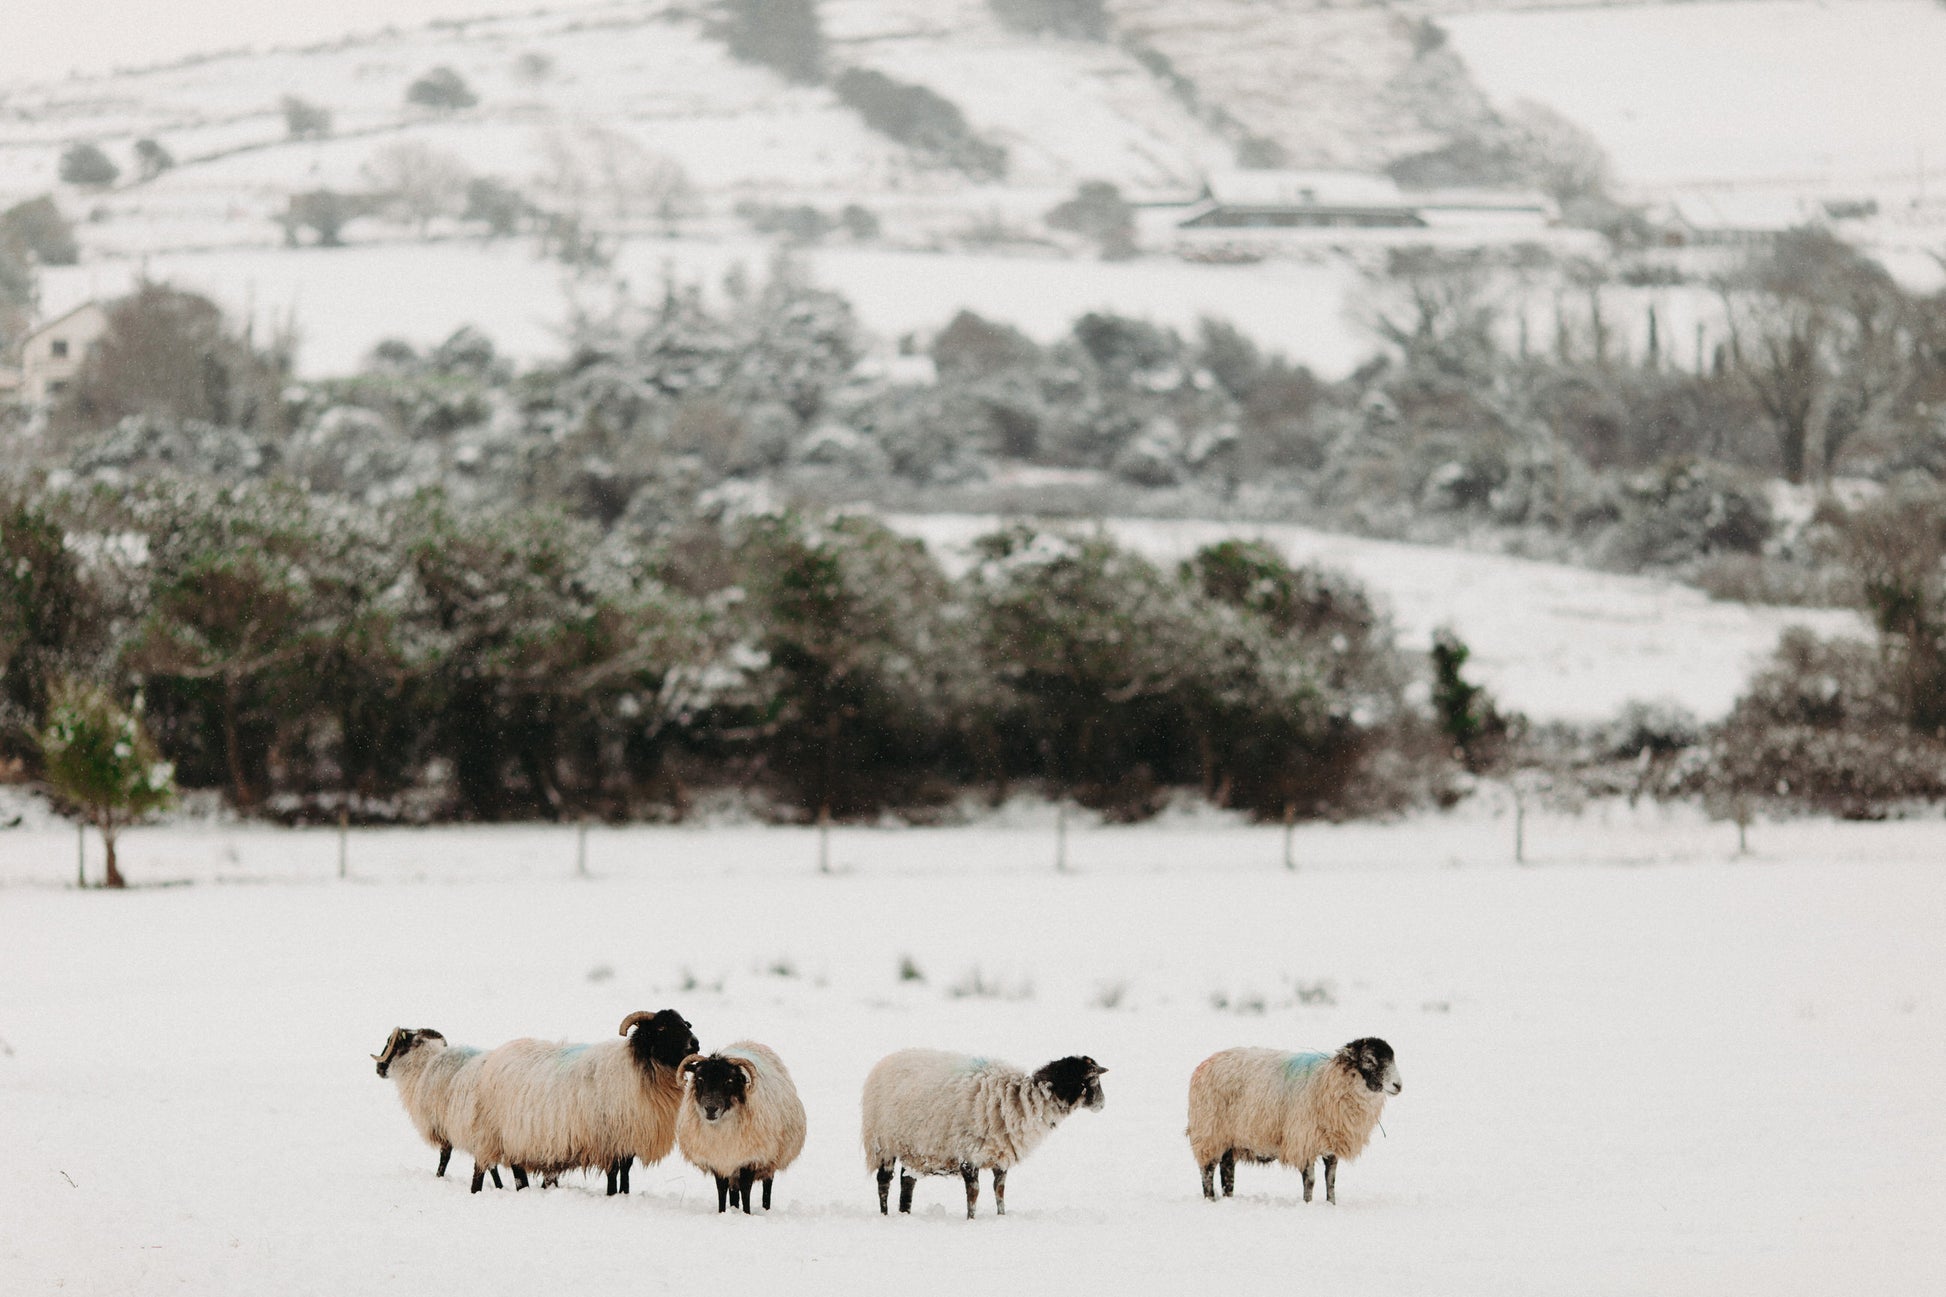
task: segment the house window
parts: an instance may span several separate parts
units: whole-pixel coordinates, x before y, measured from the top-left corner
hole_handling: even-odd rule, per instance
[[[53,339],[50,345],[51,356],[55,358],[66,358],[69,354],[69,345],[67,339]]]

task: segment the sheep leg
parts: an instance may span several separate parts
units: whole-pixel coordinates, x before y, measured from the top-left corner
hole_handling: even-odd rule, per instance
[[[900,1175],[900,1204],[899,1209],[901,1214],[909,1214],[911,1210],[912,1200],[917,1181],[909,1172],[902,1168]]]
[[[996,1206],[996,1214],[1004,1217],[1004,1195],[1006,1176],[1006,1169],[997,1167],[992,1172],[994,1194]]]
[[[1207,1200],[1215,1201],[1217,1197],[1215,1186],[1215,1177],[1217,1166],[1217,1161],[1212,1161],[1201,1167],[1201,1179],[1203,1195]]]
[[[558,1172],[551,1172],[543,1175],[542,1184],[542,1188],[556,1188],[559,1186],[560,1176]]]
[[[751,1214],[753,1207],[753,1193],[755,1178],[754,1167],[744,1167],[738,1173],[739,1185],[742,1201],[742,1209],[745,1214]]]
[[[716,1214],[720,1216],[730,1209],[730,1182],[719,1174],[716,1178]]]
[[[485,1168],[476,1162],[471,1179],[470,1192],[476,1194],[482,1191],[485,1175]]]
[[[440,1156],[435,1176],[444,1178],[452,1151],[451,1144],[441,1144],[440,1149]]]
[[[961,1173],[965,1185],[967,1202],[967,1219],[974,1219],[979,1189],[978,1170],[970,1164],[962,1164]]]
[[[1220,1165],[1222,1192],[1224,1197],[1233,1196],[1235,1179],[1235,1150],[1226,1150],[1221,1156]]]
[[[889,1189],[893,1174],[892,1167],[888,1164],[878,1168],[876,1173],[879,1201],[882,1215],[889,1215]]]
[[[619,1190],[621,1194],[626,1195],[631,1193],[630,1180],[630,1173],[632,1168],[633,1156],[621,1159],[619,1170]]]
[[[767,1176],[762,1179],[762,1206],[765,1211],[769,1211],[771,1207],[772,1188],[774,1177]]]
[[[611,1162],[606,1169],[606,1181],[605,1196],[614,1196],[617,1192],[617,1183],[618,1175],[616,1165]]]
[[[1328,1204],[1335,1205],[1335,1176],[1338,1159],[1335,1155],[1326,1154],[1322,1157],[1326,1190],[1326,1200]]]
[[[1303,1193],[1303,1201],[1309,1204],[1313,1199],[1314,1175],[1314,1164],[1308,1161],[1301,1168],[1304,1188]]]
[[[516,1191],[523,1190],[528,1187],[529,1182],[527,1173],[524,1167],[517,1165],[510,1165],[510,1169],[515,1185]]]
[[[488,1168],[488,1172],[492,1179],[495,1189],[504,1189],[504,1185],[497,1165],[493,1165]]]

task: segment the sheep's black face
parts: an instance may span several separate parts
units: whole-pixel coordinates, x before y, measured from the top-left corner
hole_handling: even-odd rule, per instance
[[[1345,1046],[1341,1054],[1359,1076],[1369,1091],[1393,1095],[1401,1093],[1402,1085],[1392,1047],[1381,1038],[1359,1038]]]
[[[1045,1085],[1054,1098],[1070,1110],[1078,1106],[1100,1111],[1105,1101],[1099,1078],[1107,1070],[1087,1056],[1070,1056],[1046,1065],[1035,1074],[1035,1079]]]
[[[673,1009],[665,1009],[658,1012],[649,1020],[638,1025],[631,1034],[631,1046],[637,1057],[673,1069],[679,1067],[685,1059],[699,1051],[700,1046],[689,1022]]]
[[[436,1030],[395,1028],[381,1053],[373,1056],[379,1078],[387,1078],[390,1065],[420,1045],[432,1040],[444,1041],[443,1035]]]
[[[690,1079],[692,1099],[706,1122],[716,1122],[747,1100],[749,1078],[744,1068],[733,1061],[720,1055],[713,1055],[705,1058],[691,1060],[683,1066]]]

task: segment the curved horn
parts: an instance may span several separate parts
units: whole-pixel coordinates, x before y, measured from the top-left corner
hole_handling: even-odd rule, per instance
[[[380,1054],[375,1054],[370,1056],[375,1062],[382,1063],[388,1062],[397,1054],[399,1046],[409,1034],[407,1028],[394,1028]]]
[[[641,1023],[653,1020],[656,1014],[646,1011],[637,1011],[630,1014],[622,1020],[619,1030],[619,1035],[627,1037],[633,1028]]]
[[[700,1053],[693,1053],[684,1058],[678,1068],[679,1073],[685,1076],[692,1076],[706,1056]]]
[[[727,1060],[744,1072],[747,1084],[753,1085],[757,1083],[759,1076],[757,1065],[753,1060],[735,1055],[723,1055]]]

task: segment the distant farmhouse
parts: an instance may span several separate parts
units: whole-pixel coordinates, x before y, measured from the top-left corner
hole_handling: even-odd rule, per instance
[[[1437,239],[1439,230],[1464,230],[1486,240],[1545,229],[1558,221],[1558,210],[1546,197],[1521,192],[1471,190],[1405,191],[1384,175],[1343,171],[1263,171],[1211,173],[1195,200],[1170,205],[1170,226],[1179,254],[1195,259],[1249,259],[1289,246],[1313,245],[1337,232],[1359,231],[1361,242],[1414,242]]]
[[[88,351],[107,329],[107,312],[98,302],[87,302],[31,330],[21,342],[18,369],[0,368],[0,401],[40,407],[56,400],[74,379]]]
[[[1725,191],[1682,194],[1650,214],[1664,244],[1673,247],[1748,247],[1770,243],[1791,229],[1870,219],[1879,215],[1879,202],[1869,197],[1808,198],[1795,194],[1758,191]]]

